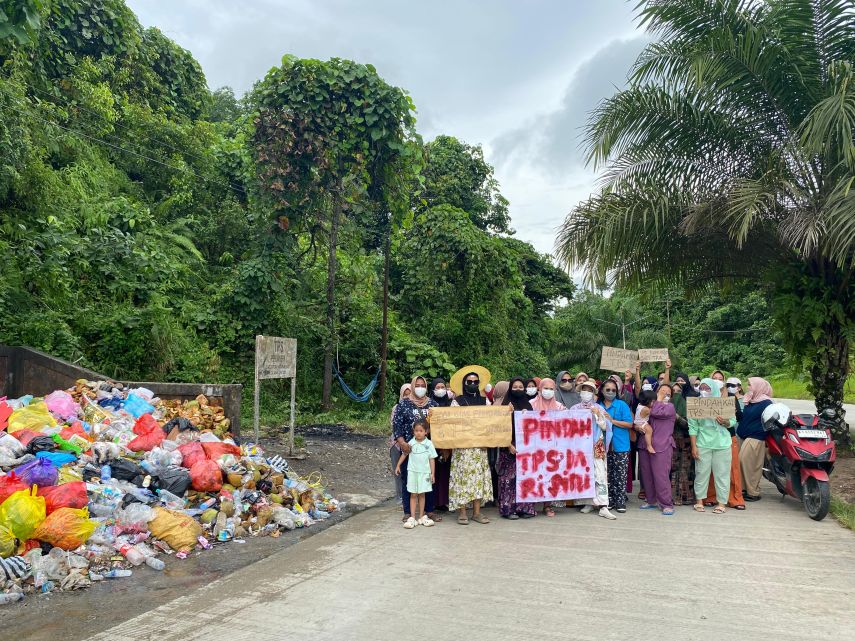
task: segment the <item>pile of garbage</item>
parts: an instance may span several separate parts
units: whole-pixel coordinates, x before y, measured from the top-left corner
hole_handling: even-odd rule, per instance
[[[228,418],[202,394],[192,401],[162,401],[146,388],[127,389],[113,382],[80,380],[70,390],[58,390],[42,398],[0,399],[0,605],[23,599],[25,594],[86,588],[96,581],[131,576],[133,567],[145,565],[156,571],[165,568],[163,557],[181,558],[222,543],[244,541],[247,536],[279,536],[281,531],[310,526],[345,507],[325,491],[318,480],[300,478],[281,457],[266,458],[260,446],[250,443],[239,446],[232,437]]]

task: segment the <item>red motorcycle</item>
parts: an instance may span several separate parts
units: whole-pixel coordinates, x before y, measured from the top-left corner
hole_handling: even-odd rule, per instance
[[[791,496],[801,501],[810,518],[820,522],[827,514],[830,507],[830,496],[829,477],[833,469],[836,458],[836,447],[825,419],[813,414],[792,415],[788,407],[775,402],[764,410],[762,420],[766,435],[767,451],[763,473],[764,477],[773,482],[781,494]],[[827,418],[833,418],[834,409],[825,411]]]

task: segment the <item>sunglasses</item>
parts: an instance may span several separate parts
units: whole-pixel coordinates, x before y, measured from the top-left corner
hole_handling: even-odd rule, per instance
[[[469,383],[471,383],[480,384],[480,380],[478,379],[468,379],[464,382]]]
[[[559,381],[563,383],[568,383],[573,381],[573,379],[567,378],[563,378]]]
[[[738,386],[734,384],[727,384],[726,387],[729,388],[734,388],[734,389]]]

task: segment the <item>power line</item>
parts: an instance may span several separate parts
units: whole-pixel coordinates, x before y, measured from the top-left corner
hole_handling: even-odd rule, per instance
[[[79,130],[62,125],[52,120],[43,118],[35,114],[30,110],[21,109],[10,104],[10,108],[22,114],[26,114],[45,124],[52,125],[77,136],[101,144],[118,151],[133,155],[176,171],[187,173],[197,178],[206,182],[225,186],[237,192],[248,195],[244,189],[234,186],[229,183],[215,180],[201,175],[188,168],[169,164],[147,155],[120,146],[88,134]]]

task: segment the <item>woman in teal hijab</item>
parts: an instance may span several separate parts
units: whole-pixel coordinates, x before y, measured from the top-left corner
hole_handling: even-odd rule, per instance
[[[688,420],[689,432],[692,448],[692,454],[695,461],[695,472],[694,486],[696,498],[694,510],[698,512],[705,512],[703,498],[706,494],[712,471],[715,481],[717,504],[714,509],[715,514],[725,513],[728,499],[732,453],[731,449],[732,443],[730,430],[736,423],[735,418],[716,417],[712,418]],[[704,378],[700,385],[700,397],[720,397],[722,382],[709,378]]]

